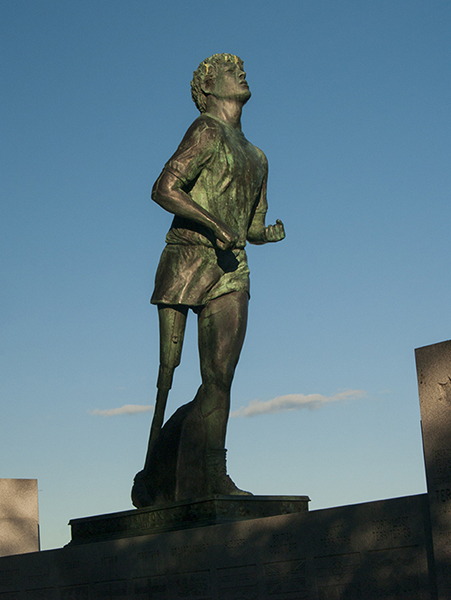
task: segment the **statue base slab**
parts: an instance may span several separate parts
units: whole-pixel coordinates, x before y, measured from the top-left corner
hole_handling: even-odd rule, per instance
[[[309,496],[223,496],[216,495],[187,502],[180,502],[109,514],[73,519],[70,522],[72,537],[70,545],[104,541],[170,531],[228,523],[295,513],[308,512]]]

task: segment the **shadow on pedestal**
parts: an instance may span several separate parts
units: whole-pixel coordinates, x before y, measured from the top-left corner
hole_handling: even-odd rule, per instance
[[[72,540],[70,544],[81,544],[185,529],[236,522],[268,517],[298,513],[307,512],[309,499],[307,496],[211,496],[196,501],[173,503],[136,510],[71,520]]]

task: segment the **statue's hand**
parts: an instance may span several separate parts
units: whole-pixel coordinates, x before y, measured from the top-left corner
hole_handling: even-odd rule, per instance
[[[266,227],[265,232],[266,242],[277,242],[283,240],[285,237],[285,233],[284,226],[281,220],[277,219],[275,225],[270,225]]]
[[[226,225],[222,224],[215,230],[216,240],[216,245],[218,249],[223,250],[230,250],[234,249],[238,241],[238,234]]]

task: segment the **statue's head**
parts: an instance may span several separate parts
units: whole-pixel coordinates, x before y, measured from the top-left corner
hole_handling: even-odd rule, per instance
[[[219,70],[224,68],[232,63],[237,66],[242,70],[243,68],[243,62],[239,57],[232,54],[224,53],[220,54],[215,54],[201,62],[198,68],[193,74],[193,78],[191,82],[191,92],[192,98],[201,114],[206,111],[207,99],[207,95],[204,90],[214,83]]]

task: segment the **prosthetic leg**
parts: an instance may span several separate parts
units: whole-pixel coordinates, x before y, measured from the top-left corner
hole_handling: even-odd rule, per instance
[[[159,321],[160,347],[160,360],[159,373],[157,383],[157,393],[154,414],[152,421],[144,470],[145,473],[149,465],[152,450],[159,436],[162,425],[169,392],[172,385],[174,371],[180,362],[187,317],[188,307],[183,305],[177,306],[165,306],[161,305],[158,307]]]
[[[157,384],[157,394],[155,408],[151,426],[144,468],[135,476],[131,494],[133,504],[138,508],[152,505],[155,500],[155,492],[151,483],[155,477],[151,473],[152,454],[161,431],[168,396],[172,383],[174,370],[180,363],[181,354],[188,310],[188,306],[158,306],[160,338],[160,363]]]

